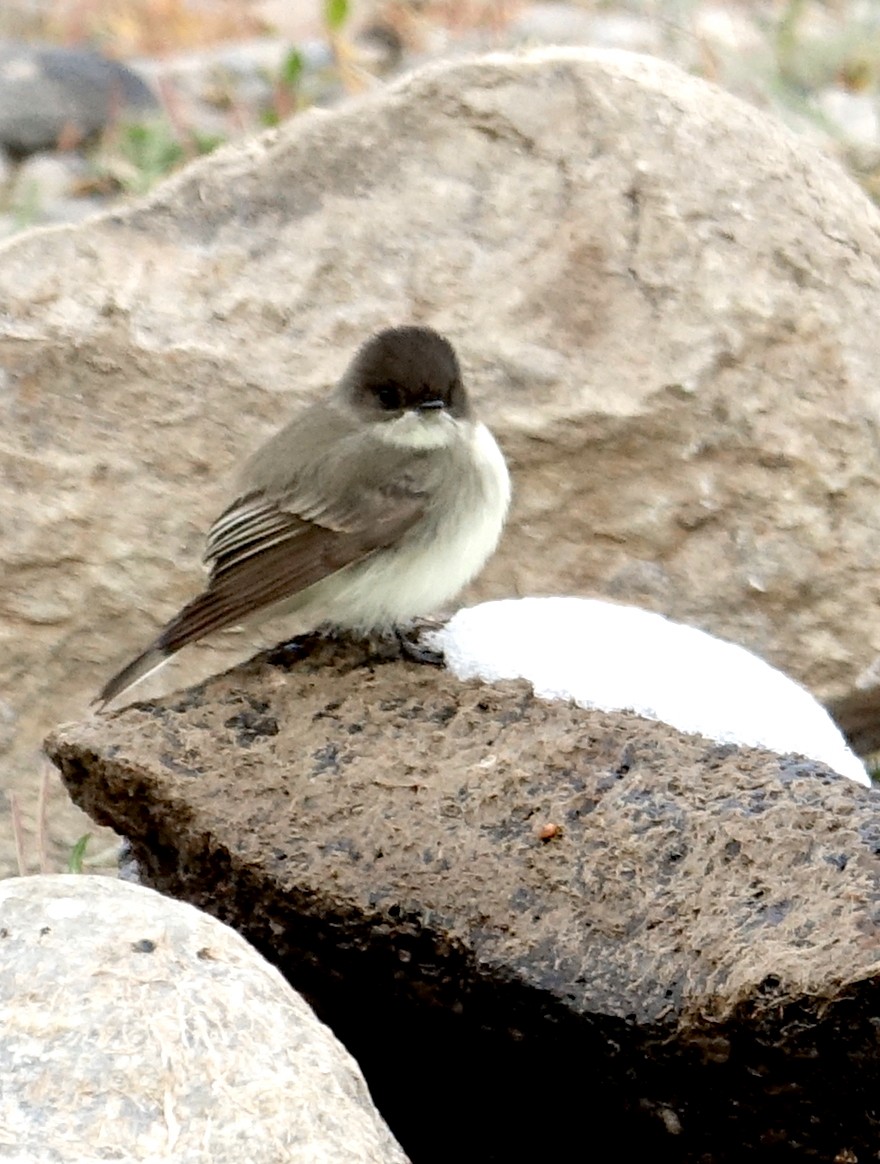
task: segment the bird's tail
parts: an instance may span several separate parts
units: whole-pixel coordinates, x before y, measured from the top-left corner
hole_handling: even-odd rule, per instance
[[[123,668],[106,683],[94,702],[102,709],[112,700],[157,669],[183,647],[227,626],[239,623],[255,605],[255,598],[250,590],[240,595],[232,584],[222,581],[217,585],[213,585],[186,605],[163,629],[151,645]]]
[[[175,652],[160,645],[158,640],[124,667],[105,684],[94,702],[102,709],[117,696],[162,666]]]

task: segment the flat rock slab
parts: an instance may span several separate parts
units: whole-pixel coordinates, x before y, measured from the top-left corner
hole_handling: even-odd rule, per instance
[[[876,1148],[880,1076],[876,1053],[880,824],[876,796],[812,762],[723,746],[644,720],[537,701],[525,683],[461,684],[442,670],[370,657],[362,647],[316,641],[299,650],[277,650],[182,694],[57,730],[46,744],[77,804],[130,839],[145,882],[233,923],[306,994],[359,1060],[381,1111],[415,1161],[519,1159],[550,1146],[562,1159],[580,1158],[585,1138],[612,1136],[619,1151],[661,1150],[674,1160],[823,1159]]]

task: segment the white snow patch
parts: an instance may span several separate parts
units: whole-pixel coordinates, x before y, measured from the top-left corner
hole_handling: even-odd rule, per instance
[[[742,647],[646,610],[592,599],[559,597],[514,599],[489,602],[457,612],[445,627],[424,637],[429,644],[443,650],[448,666],[460,679],[479,678],[489,682],[520,677],[531,682],[537,696],[550,700],[571,700],[585,708],[629,711],[723,743],[763,747],[780,754],[795,753],[824,763],[842,775],[870,787],[870,780],[861,761],[850,749],[828,713],[805,688]]]

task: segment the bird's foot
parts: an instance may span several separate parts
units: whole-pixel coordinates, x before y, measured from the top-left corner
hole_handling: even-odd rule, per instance
[[[327,641],[327,637],[319,632],[304,634],[279,643],[267,653],[267,661],[270,665],[288,669],[312,655],[320,645]]]
[[[410,660],[420,664],[441,667],[445,665],[445,658],[442,650],[432,647],[421,641],[421,635],[428,631],[438,630],[443,624],[442,620],[429,619],[418,619],[404,629],[396,628],[395,632],[401,655]]]
[[[436,630],[444,624],[441,620],[420,619],[390,632],[376,632],[364,635],[353,632],[335,630],[331,627],[322,627],[319,631],[299,636],[277,645],[267,654],[267,663],[288,669],[311,658],[312,663],[318,663],[348,646],[361,663],[372,662],[391,662],[403,659],[424,665],[443,666],[445,662],[443,652],[420,641],[420,636],[427,631]]]

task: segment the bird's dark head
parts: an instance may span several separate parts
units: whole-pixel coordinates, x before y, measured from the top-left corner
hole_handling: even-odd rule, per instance
[[[418,446],[417,432],[440,434],[443,423],[472,419],[472,412],[455,352],[448,341],[430,328],[418,326],[406,326],[380,331],[363,344],[343,377],[340,387],[346,399],[365,420],[390,422],[395,433],[413,432],[412,445]],[[405,418],[406,425],[396,423]]]

